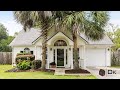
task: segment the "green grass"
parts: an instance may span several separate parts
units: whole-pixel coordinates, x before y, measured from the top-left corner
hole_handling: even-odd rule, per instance
[[[110,66],[113,68],[120,68],[120,66]]]
[[[60,75],[60,76],[53,75],[53,73],[43,72],[38,71],[40,72],[6,72],[4,71],[14,68],[10,65],[0,65],[0,79],[95,79],[97,78],[92,75],[84,76],[86,75],[82,76],[64,76]]]

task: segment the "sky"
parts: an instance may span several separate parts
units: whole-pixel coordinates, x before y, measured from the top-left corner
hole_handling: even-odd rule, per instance
[[[22,30],[22,25],[16,22],[16,21],[13,16],[13,12],[11,11],[0,11],[0,23],[1,23],[7,28],[9,35],[12,35],[13,36],[15,32],[20,32],[18,31]],[[120,11],[110,11],[110,19],[108,23],[111,23],[115,25],[116,26],[117,24],[120,28]]]

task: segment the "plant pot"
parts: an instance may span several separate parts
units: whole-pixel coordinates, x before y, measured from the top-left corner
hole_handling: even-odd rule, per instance
[[[50,68],[56,68],[56,65],[50,65]]]

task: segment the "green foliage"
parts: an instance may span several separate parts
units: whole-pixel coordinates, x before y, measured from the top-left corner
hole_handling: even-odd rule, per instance
[[[17,53],[17,56],[22,55],[32,55],[32,54],[24,52],[22,53]]]
[[[113,41],[115,45],[113,48],[114,50],[118,50],[116,49],[120,48],[120,28],[119,28],[114,32],[114,36]]]
[[[7,39],[8,35],[7,30],[2,23],[1,25],[0,23],[0,41],[3,39]]]
[[[20,55],[20,54],[16,56],[16,60],[17,64],[21,59],[21,61],[26,60],[30,60],[31,61],[35,60],[35,55]]]
[[[24,60],[22,61],[17,64],[17,68],[21,70],[27,70],[31,68],[31,61],[27,60]]]
[[[116,31],[112,32],[107,32],[107,34],[114,44],[114,46],[112,46],[112,50],[115,51],[119,48],[120,48],[120,29],[119,27]]]
[[[108,37],[113,41],[113,37],[114,33],[112,32],[107,32]]]
[[[33,61],[32,62],[32,67],[33,69],[37,69],[41,67],[41,60],[35,60]]]
[[[75,30],[76,31],[80,33],[84,31],[87,38],[93,40],[98,40],[102,39],[104,35],[104,31],[106,30],[102,29],[106,26],[109,19],[109,13],[105,11],[55,11],[53,12],[52,12],[55,17],[54,18],[58,20],[57,24],[59,23],[60,26],[68,28],[68,30],[72,30],[71,31],[74,35]]]
[[[6,39],[2,39],[0,42],[0,51],[3,52],[11,52],[12,50],[13,49],[9,46],[8,46],[14,38],[13,36],[8,36],[8,38]]]
[[[10,43],[14,38],[13,36],[8,36],[7,30],[1,23],[0,25],[0,52],[11,52],[12,50],[10,46],[8,46]]]

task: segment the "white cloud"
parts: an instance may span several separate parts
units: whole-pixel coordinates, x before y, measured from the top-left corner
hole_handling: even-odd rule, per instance
[[[0,23],[5,24],[3,25],[7,28],[9,35],[12,35],[13,36],[15,32],[20,32],[18,31],[22,30],[22,26],[23,25],[19,24],[13,20],[11,21],[4,21],[0,22]]]

